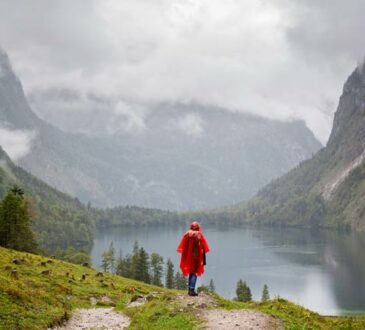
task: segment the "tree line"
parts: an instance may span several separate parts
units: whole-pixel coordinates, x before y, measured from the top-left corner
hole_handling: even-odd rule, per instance
[[[165,262],[163,257],[156,252],[149,254],[144,248],[139,246],[137,240],[134,245],[131,253],[124,256],[120,252],[117,257],[113,242],[112,242],[107,250],[102,253],[101,269],[105,272],[109,272],[121,276],[154,285],[171,289],[178,289],[183,290],[187,289],[187,279],[178,271],[175,272],[175,268],[173,263],[169,257],[165,264]],[[215,288],[213,280],[211,280],[208,286],[202,286],[199,288],[201,291],[206,290],[213,292]]]

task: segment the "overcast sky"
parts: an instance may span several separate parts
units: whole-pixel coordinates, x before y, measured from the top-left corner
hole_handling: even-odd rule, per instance
[[[0,45],[8,52],[16,72],[22,81],[27,94],[41,93],[49,89],[72,89],[84,95],[89,94],[112,99],[127,104],[148,105],[165,101],[194,102],[219,106],[235,111],[249,112],[272,118],[287,120],[302,117],[322,142],[326,142],[344,81],[365,53],[365,0],[185,0],[31,0],[0,0]]]

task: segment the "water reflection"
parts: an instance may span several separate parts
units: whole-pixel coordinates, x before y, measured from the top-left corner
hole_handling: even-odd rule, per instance
[[[213,277],[218,292],[227,297],[232,298],[235,294],[235,284],[240,277],[249,283],[255,299],[260,299],[263,284],[268,284],[271,296],[279,295],[324,314],[339,314],[345,311],[353,311],[365,310],[365,261],[362,255],[365,245],[365,236],[352,233],[341,233],[323,230],[316,230],[265,228],[249,228],[242,226],[205,226],[204,231],[212,248],[212,252],[208,256],[208,263],[205,275],[198,281],[205,284]],[[98,233],[96,237],[92,255],[94,266],[100,265],[100,257],[102,252],[107,249],[112,240],[117,251],[121,250],[125,254],[131,251],[134,241],[138,240],[149,252],[158,252],[166,258],[170,256],[177,267],[180,258],[175,251],[180,237],[185,231],[186,227],[137,227],[108,229]]]

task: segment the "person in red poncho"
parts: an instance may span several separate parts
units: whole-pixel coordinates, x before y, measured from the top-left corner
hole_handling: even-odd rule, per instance
[[[208,243],[201,231],[200,224],[195,221],[190,225],[190,229],[184,234],[178,247],[177,252],[181,253],[181,257],[180,268],[184,276],[189,276],[188,293],[191,296],[195,296],[199,295],[195,292],[197,277],[204,273],[205,258],[205,254],[210,251]]]

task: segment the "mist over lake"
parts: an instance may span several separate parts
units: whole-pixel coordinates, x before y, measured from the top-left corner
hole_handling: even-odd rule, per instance
[[[280,228],[250,228],[243,226],[222,226],[211,225],[202,227],[211,247],[211,251],[207,256],[207,264],[205,273],[198,281],[198,285],[207,284],[213,278],[218,293],[228,298],[235,297],[235,285],[240,278],[246,280],[251,289],[254,299],[260,300],[263,284],[268,284],[271,297],[279,296],[285,298],[323,314],[339,315],[345,312],[356,312],[365,309],[365,285],[363,280],[365,273],[365,261],[361,253],[365,248],[365,239],[364,235],[343,233],[325,230],[313,230]],[[117,256],[121,250],[124,255],[131,252],[135,240],[149,252],[157,252],[166,259],[170,257],[178,270],[179,256],[175,251],[182,234],[186,231],[185,227],[146,226],[144,227],[118,227],[97,232],[91,256],[95,267],[100,266],[102,252],[108,249],[110,242],[113,242]]]

